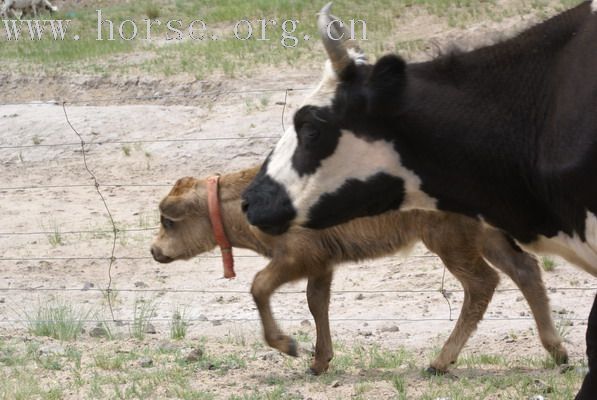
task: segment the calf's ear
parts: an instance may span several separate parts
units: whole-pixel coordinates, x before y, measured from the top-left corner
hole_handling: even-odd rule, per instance
[[[370,114],[377,114],[390,112],[395,109],[401,99],[406,86],[406,64],[404,60],[398,56],[394,55],[386,55],[378,60],[373,67],[368,78],[367,83],[368,104],[367,109]]]
[[[197,179],[190,177],[186,177],[178,180],[168,195],[160,203],[159,207],[161,214],[170,219],[175,220],[183,219],[187,215],[191,213],[193,209],[198,203],[198,195],[196,191],[198,183]]]
[[[162,200],[159,205],[160,213],[165,217],[174,221],[181,220],[186,216],[192,213],[192,211],[197,203],[197,197],[194,193],[191,192],[180,195],[169,195]]]

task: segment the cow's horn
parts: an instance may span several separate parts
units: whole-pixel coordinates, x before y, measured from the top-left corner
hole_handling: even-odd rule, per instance
[[[327,4],[320,10],[318,20],[318,29],[325,48],[334,70],[339,75],[351,61],[350,57],[344,42],[345,38],[342,40],[335,40],[329,37],[328,32],[328,27],[331,22],[335,20],[330,14],[330,11],[332,6],[332,2]],[[334,24],[331,29],[333,36],[340,32],[337,31],[336,23]]]

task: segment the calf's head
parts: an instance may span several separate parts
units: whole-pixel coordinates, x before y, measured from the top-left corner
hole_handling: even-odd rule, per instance
[[[159,232],[152,242],[151,253],[155,260],[162,263],[168,263],[176,260],[187,259],[199,254],[213,249],[216,245],[210,221],[207,200],[207,191],[205,182],[190,177],[186,177],[178,180],[168,195],[159,204],[161,226]]]
[[[318,27],[328,56],[322,81],[294,116],[293,126],[289,127],[266,160],[257,176],[243,194],[243,208],[250,223],[270,234],[284,233],[290,225],[299,224],[310,228],[321,229],[341,223],[360,216],[373,215],[400,208],[419,187],[420,183],[414,174],[402,166],[393,143],[387,139],[390,122],[394,120],[407,89],[406,64],[397,56],[384,56],[375,65],[368,64],[363,53],[338,38],[349,36],[339,21],[329,14],[331,2],[321,10],[318,20]]]

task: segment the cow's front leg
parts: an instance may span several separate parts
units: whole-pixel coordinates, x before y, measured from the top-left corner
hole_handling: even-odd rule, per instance
[[[295,340],[282,333],[277,324],[272,314],[270,304],[270,298],[273,292],[283,284],[300,278],[303,276],[297,266],[287,263],[282,264],[272,260],[267,267],[257,273],[252,284],[251,293],[258,308],[264,331],[264,337],[268,345],[282,352],[292,356],[298,356],[298,350]]]
[[[315,355],[309,372],[314,375],[318,375],[326,371],[333,356],[333,346],[330,332],[329,321],[329,306],[331,286],[333,275],[331,268],[323,274],[316,277],[310,277],[308,281],[307,290],[307,298],[310,311],[314,318],[316,327],[316,340]]]

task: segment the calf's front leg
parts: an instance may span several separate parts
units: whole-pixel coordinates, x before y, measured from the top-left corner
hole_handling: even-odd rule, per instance
[[[268,345],[284,353],[295,357],[299,355],[295,340],[284,334],[278,326],[271,311],[270,298],[275,290],[285,283],[298,279],[304,276],[299,266],[289,263],[282,263],[272,260],[265,268],[257,273],[254,279],[251,289],[251,293],[256,304],[259,312],[263,327],[265,340]]]

